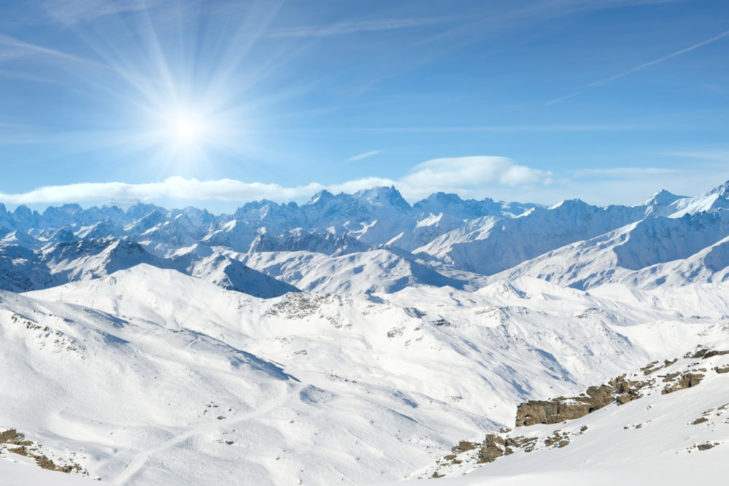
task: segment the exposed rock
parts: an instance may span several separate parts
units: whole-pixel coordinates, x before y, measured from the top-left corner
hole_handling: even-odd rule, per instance
[[[703,451],[708,450],[719,444],[717,443],[712,443],[706,442],[708,443],[698,444],[695,446],[699,451]]]
[[[665,394],[698,385],[704,377],[708,367],[701,368],[699,360],[729,354],[729,351],[716,351],[706,348],[700,348],[683,356],[687,361],[675,372],[658,375],[645,379],[641,376],[652,375],[675,364],[677,359],[651,363],[642,368],[640,372],[616,377],[601,385],[588,387],[581,395],[573,397],[559,397],[549,400],[533,400],[522,403],[518,406],[515,421],[517,427],[541,424],[556,424],[579,418],[613,403],[621,405],[641,397],[643,393],[651,394],[660,392]],[[512,454],[520,449],[527,453],[541,449],[566,447],[574,437],[578,437],[588,430],[587,424],[569,431],[555,430],[548,436],[542,427],[536,431],[536,437],[514,436],[511,428],[503,427],[496,433],[487,434],[481,443],[462,441],[452,449],[452,453],[445,456],[432,477],[442,477],[453,470],[451,466],[462,465],[454,470],[464,471],[464,465],[491,463],[499,458]],[[709,409],[691,423],[697,425],[709,422],[709,417],[713,412],[729,409],[729,402],[715,409]],[[690,448],[704,451],[720,444],[707,442],[694,445]],[[644,423],[623,426],[625,430],[641,429]],[[729,373],[729,365],[713,368],[720,373]]]
[[[457,454],[471,450],[475,449],[478,445],[477,443],[468,441],[460,441],[459,444],[452,448],[452,453]]]
[[[677,358],[673,360],[664,360],[664,364],[661,364],[657,361],[652,362],[647,365],[640,370],[643,371],[644,375],[648,375],[653,373],[661,369],[667,368],[677,362]]]
[[[492,462],[498,458],[503,456],[504,452],[505,440],[499,436],[494,434],[487,434],[484,443],[478,454],[478,463],[487,463]]]
[[[32,441],[26,440],[24,434],[18,432],[14,429],[10,429],[0,433],[0,443],[16,445],[21,446],[28,446],[32,445]]]
[[[75,472],[87,475],[88,473],[78,464],[71,462],[67,464],[57,464],[51,459],[41,452],[40,447],[30,440],[26,440],[24,434],[18,432],[14,429],[10,429],[0,433],[0,445],[8,445],[17,446],[6,449],[9,452],[34,459],[37,465],[44,469],[68,473]]]
[[[548,437],[544,440],[545,446],[550,447],[555,445],[560,448],[567,446],[570,442],[568,434],[559,430],[555,430],[552,435]]]
[[[589,387],[583,395],[569,398],[559,397],[552,400],[530,401],[520,404],[517,409],[516,420],[516,427],[538,424],[551,424],[582,417],[615,401],[620,405],[640,397],[640,389],[651,384],[653,381],[630,381],[626,379],[624,374],[602,385]]]
[[[682,374],[681,374],[679,379],[672,385],[668,385],[662,390],[661,394],[666,394],[674,392],[683,389],[692,387],[698,385],[705,375],[701,373],[695,373],[687,372]]]
[[[716,356],[725,355],[729,354],[729,350],[721,350],[723,351],[715,350],[711,350],[710,348],[700,347],[695,353],[686,357],[706,359]]]

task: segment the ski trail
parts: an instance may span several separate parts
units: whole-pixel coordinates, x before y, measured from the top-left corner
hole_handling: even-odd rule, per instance
[[[137,474],[144,466],[150,457],[159,452],[179,444],[192,437],[198,434],[211,432],[237,424],[261,416],[278,407],[284,404],[288,397],[288,393],[284,390],[277,398],[269,401],[252,411],[235,417],[229,420],[218,420],[202,423],[154,447],[143,450],[136,454],[123,471],[113,480],[112,484],[125,484]]]

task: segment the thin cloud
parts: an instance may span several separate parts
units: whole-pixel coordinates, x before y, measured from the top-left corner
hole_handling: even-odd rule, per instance
[[[602,176],[614,177],[637,176],[647,176],[671,174],[679,172],[677,169],[652,167],[617,167],[615,168],[599,168],[579,170],[574,173],[574,177],[579,178],[583,177]]]
[[[368,152],[362,153],[351,157],[346,160],[345,162],[352,162],[361,160],[375,156],[383,152],[380,150],[374,150]]]
[[[87,65],[99,68],[106,68],[108,67],[95,61],[74,55],[66,53],[62,51],[26,42],[21,40],[4,34],[0,34],[0,61],[35,56],[43,56],[65,61]]]
[[[465,126],[425,126],[387,127],[371,127],[332,129],[326,131],[380,132],[433,133],[441,132],[445,133],[452,132],[545,132],[578,132],[601,131],[622,131],[645,130],[653,129],[656,127],[643,124],[630,125],[632,124],[617,125],[607,124],[592,124],[558,125],[487,125]]]
[[[557,104],[577,96],[590,89],[606,85],[616,80],[659,64],[678,56],[685,54],[718,41],[729,36],[729,29],[723,32],[710,38],[656,59],[647,62],[608,77],[591,82],[585,89],[579,90],[565,96],[553,99],[547,102],[546,105],[552,105]]]
[[[94,183],[82,183],[63,185],[45,186],[28,192],[16,194],[0,194],[0,201],[12,204],[57,203],[80,201],[96,201],[113,199],[122,200],[183,199],[249,200],[265,198],[281,200],[296,199],[323,189],[323,185],[314,183],[302,186],[286,187],[280,185],[255,182],[251,183],[230,179],[203,181],[175,176],[168,178],[161,182],[135,184],[118,182]]]
[[[334,192],[353,192],[373,187],[396,185],[406,198],[413,199],[438,191],[450,192],[480,190],[502,186],[511,188],[547,184],[551,183],[551,173],[517,164],[507,158],[492,156],[472,156],[467,157],[434,159],[418,164],[405,176],[398,180],[375,177],[362,178],[329,185],[313,182],[308,184],[288,187],[273,183],[247,182],[231,179],[223,179],[202,181],[194,178],[170,177],[160,182],[132,184],[120,182],[86,183],[46,186],[22,193],[8,194],[0,193],[0,201],[11,205],[28,204],[43,204],[94,201],[123,200],[208,200],[234,201],[264,199],[282,201],[302,199],[324,189]]]
[[[725,161],[729,160],[729,151],[698,151],[696,152],[671,152],[665,153],[665,155],[684,158],[700,159],[704,160],[715,161]]]
[[[433,17],[429,18],[415,18],[385,19],[361,21],[340,22],[327,25],[290,27],[277,29],[268,34],[269,37],[287,38],[310,37],[323,37],[368,32],[382,31],[403,29],[420,27],[438,24],[452,20],[452,17]]]
[[[161,4],[163,0],[45,0],[41,5],[48,15],[54,20],[65,25],[69,26],[84,22],[91,21],[104,16],[143,11]]]

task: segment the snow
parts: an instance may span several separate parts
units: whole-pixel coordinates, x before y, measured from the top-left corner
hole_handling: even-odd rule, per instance
[[[0,216],[0,357],[0,431],[15,427],[54,461],[75,461],[93,477],[118,484],[228,484],[233,476],[255,485],[387,484],[428,474],[459,440],[474,440],[513,422],[516,405],[525,400],[571,395],[653,361],[678,357],[700,344],[729,349],[729,223],[725,185],[692,199],[661,192],[639,206],[596,207],[574,199],[549,208],[528,204],[466,200],[440,193],[410,206],[393,187],[336,195],[322,192],[305,205],[250,202],[231,215],[215,215],[193,208],[173,211],[142,203],[127,209],[66,206],[38,214],[25,207]],[[691,479],[714,483],[729,449],[726,416],[712,416],[709,425],[690,425],[704,411],[727,402],[729,374],[709,374],[700,386],[666,395],[657,393],[619,407],[612,405],[561,427],[576,434],[569,447],[514,454],[475,470],[467,464],[437,484],[601,484],[636,481],[675,484]],[[0,444],[0,482],[82,484],[89,478],[41,470]],[[696,442],[719,441],[712,450],[687,452]],[[528,428],[541,437],[555,426]]]
[[[528,454],[518,448],[515,453],[480,466],[462,466],[439,470],[452,477],[437,480],[439,484],[457,486],[554,484],[561,485],[664,484],[668,486],[699,483],[714,484],[725,475],[727,454],[726,448],[729,443],[729,374],[718,374],[711,368],[729,364],[729,359],[725,355],[706,360],[684,359],[655,374],[655,385],[642,397],[623,405],[613,404],[578,419],[551,425],[537,425],[516,428],[511,434],[539,438],[536,449]],[[700,383],[693,387],[667,394],[660,393],[664,386],[662,378],[669,373],[681,373],[700,367],[707,374]],[[563,447],[545,447],[541,440],[551,435],[556,430],[569,435],[570,443]],[[429,479],[395,483],[405,485],[431,484]],[[713,448],[701,451],[696,446],[713,443]],[[652,378],[639,371],[635,375],[637,379]]]
[[[73,474],[64,474],[39,468],[34,462],[27,460],[19,456],[4,461],[0,455],[0,481],[3,486],[86,486],[99,485],[99,482]]]
[[[336,482],[363,484],[400,478],[432,463],[435,456],[458,440],[511,422],[515,404],[527,398],[573,393],[587,385],[687,347],[723,331],[712,319],[681,318],[657,301],[651,309],[630,305],[630,298],[611,299],[530,279],[490,285],[474,293],[446,287],[410,287],[374,298],[292,294],[263,301],[171,270],[142,265],[99,279],[78,282],[24,295],[4,294],[0,304],[3,368],[17,371],[3,377],[4,402],[16,405],[0,409],[0,424],[18,429],[52,449],[84,451],[83,466],[102,478],[130,484],[213,484],[224,479],[223,471],[233,470],[259,484],[329,484]],[[30,330],[10,320],[13,314],[36,323],[42,330]],[[206,457],[191,470],[190,457]],[[658,337],[673,346],[651,346]]]

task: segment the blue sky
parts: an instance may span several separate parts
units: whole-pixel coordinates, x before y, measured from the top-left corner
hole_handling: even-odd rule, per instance
[[[0,201],[11,207],[21,203],[38,206],[74,201],[88,204],[118,200],[148,199],[174,206],[195,204],[225,211],[249,199],[304,200],[321,188],[349,192],[374,185],[394,183],[411,202],[438,189],[467,196],[551,203],[575,196],[597,204],[640,202],[662,187],[691,196],[729,180],[729,1],[576,0],[498,1],[341,1],[5,0],[0,8]]]

